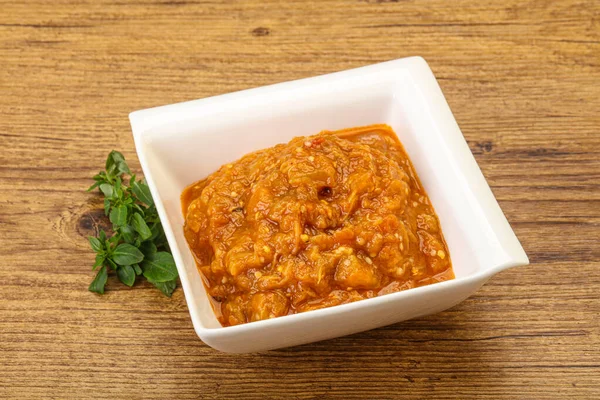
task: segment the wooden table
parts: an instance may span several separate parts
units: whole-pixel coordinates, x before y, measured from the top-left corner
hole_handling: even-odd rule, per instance
[[[2,0],[0,10],[0,398],[149,398],[162,399],[291,398],[322,399],[379,398],[600,399],[600,1],[505,1],[271,1],[65,0],[17,2]],[[104,297],[88,292],[93,256],[85,238],[103,223],[100,196],[84,192],[111,149],[120,149],[139,173],[127,116],[130,111],[366,65],[414,54],[427,58],[487,179],[531,259],[532,266],[499,274],[467,301],[443,313],[339,339],[253,355],[230,355],[217,352],[197,340],[181,289],[169,300],[145,283],[128,290],[111,277]]]

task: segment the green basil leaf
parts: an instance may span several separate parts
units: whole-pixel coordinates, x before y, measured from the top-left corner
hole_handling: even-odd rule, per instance
[[[110,213],[110,221],[114,224],[118,226],[122,226],[126,224],[128,211],[126,206],[124,205],[120,205],[120,206],[113,208]]]
[[[113,152],[115,151],[112,151],[108,156],[106,160],[105,166],[105,170],[108,171],[109,171],[114,168],[114,164],[115,164],[113,157]]]
[[[107,180],[110,182],[111,182],[116,178],[118,173],[116,169],[116,165],[115,164],[111,164],[111,167],[106,169]]]
[[[121,265],[130,265],[138,263],[144,259],[143,253],[137,248],[131,245],[132,244],[123,243],[118,245],[115,249],[112,254],[112,259],[116,264]]]
[[[104,293],[104,289],[107,281],[107,270],[105,266],[104,266],[102,267],[101,267],[96,276],[88,288],[90,291],[102,294]]]
[[[134,269],[131,265],[124,265],[126,266],[122,266],[117,269],[117,275],[120,281],[126,285],[130,287],[134,285],[136,275]]]
[[[155,206],[153,205],[144,210],[144,214],[146,221],[156,222],[160,221],[157,211]]]
[[[134,180],[131,184],[131,189],[132,191],[139,201],[149,206],[154,206],[154,201],[151,194],[150,190],[148,186],[145,182],[141,181],[134,182]]]
[[[146,213],[144,208],[145,207],[137,203],[133,203],[132,206],[133,210],[139,212],[146,220]]]
[[[155,244],[151,241],[144,241],[139,247],[140,251],[141,250],[145,257],[149,257],[150,258],[157,252],[157,248]]]
[[[136,236],[134,228],[130,225],[124,225],[119,228],[119,233],[120,231],[121,236],[126,243],[132,244],[135,242]]]
[[[167,240],[163,228],[162,230],[162,226],[159,221],[156,225],[157,225],[157,229],[158,233],[157,233],[156,237],[153,238],[153,241],[157,247],[158,248],[163,249],[167,249],[169,248]]]
[[[130,170],[128,166],[124,160],[117,164],[117,170],[119,173],[120,174],[131,174]]]
[[[104,243],[106,240],[106,234],[104,230],[100,230],[99,235],[99,240]]]
[[[117,170],[117,165],[122,162],[123,162],[124,164],[125,160],[124,156],[119,152],[114,150],[109,153],[109,154],[106,161],[105,168],[107,172],[113,172]]]
[[[112,185],[108,183],[103,183],[99,186],[101,191],[104,194],[105,198],[109,198],[108,199],[112,198],[114,194],[114,190]]]
[[[99,186],[102,182],[100,181],[96,181],[94,184],[87,189],[88,192],[91,191],[95,188]]]
[[[149,280],[153,282],[158,282],[158,283],[170,281],[178,277],[178,273],[176,267],[173,257],[170,253],[164,252],[157,252],[144,259],[141,265],[143,271],[143,275]]]
[[[107,248],[111,249],[115,247],[121,240],[121,235],[118,233],[116,233],[108,239],[107,244],[108,242]]]
[[[149,239],[153,240],[161,233],[160,230],[160,225],[159,223],[155,223],[151,225],[150,230],[151,228],[152,235]]]
[[[104,207],[105,215],[108,216],[110,211],[111,203],[109,199],[104,199]]]
[[[153,285],[160,289],[162,293],[168,297],[172,297],[171,296],[175,289],[177,285],[177,279],[172,279],[174,280],[163,282],[156,282],[150,281]]]
[[[136,274],[137,275],[141,275],[143,272],[140,266],[138,265],[140,264],[133,264],[132,267],[133,267]]]
[[[138,213],[134,213],[132,218],[132,222],[133,228],[137,231],[140,236],[142,240],[146,240],[152,236],[152,233],[150,229],[147,225],[142,216]]]
[[[92,249],[96,252],[99,252],[103,250],[102,242],[97,238],[95,237],[89,236],[88,239]]]
[[[93,266],[93,270],[97,269],[95,268],[103,264],[105,259],[105,255],[103,254],[97,254],[95,258],[95,262]]]
[[[108,263],[111,268],[111,269],[116,270],[117,270],[118,267],[116,263],[110,258],[106,258],[106,262],[108,262]]]
[[[109,152],[109,155],[115,163],[121,161],[125,161],[125,159],[122,153],[118,151],[114,150],[112,150],[110,154]]]

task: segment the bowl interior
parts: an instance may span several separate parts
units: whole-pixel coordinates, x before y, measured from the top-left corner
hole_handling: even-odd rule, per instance
[[[189,306],[196,311],[203,328],[221,328],[207,300],[205,290],[183,234],[184,219],[181,212],[180,194],[187,185],[205,177],[226,163],[234,161],[249,152],[286,142],[297,136],[315,134],[322,130],[332,130],[381,123],[390,125],[402,141],[437,212],[449,248],[457,280],[507,262],[507,255],[491,222],[489,212],[483,209],[478,191],[489,190],[440,92],[434,92],[444,104],[433,104],[429,91],[439,89],[433,78],[434,87],[423,86],[421,78],[409,69],[389,68],[350,74],[336,74],[226,95],[164,108],[160,118],[136,137],[136,143],[151,187],[166,216],[165,227],[181,276]],[[491,197],[493,213],[501,213],[490,192],[484,200]]]

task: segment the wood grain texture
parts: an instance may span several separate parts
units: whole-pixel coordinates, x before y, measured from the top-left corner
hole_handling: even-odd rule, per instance
[[[0,345],[0,398],[97,398],[200,399],[258,398],[349,399],[375,398],[600,399],[600,4],[595,0],[456,0],[277,1],[176,0],[0,1]],[[146,284],[127,289],[111,279],[104,297],[87,292],[93,259],[85,237],[103,222],[99,197],[84,191],[111,149],[121,149],[134,169],[139,171],[127,118],[129,111],[351,68],[411,55],[423,55],[431,65],[482,170],[532,261],[532,266],[503,272],[463,303],[443,313],[339,339],[254,355],[225,355],[212,350],[196,338],[180,288],[170,300]]]

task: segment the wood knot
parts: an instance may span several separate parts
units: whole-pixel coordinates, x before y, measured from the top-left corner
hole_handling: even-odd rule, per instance
[[[481,150],[485,152],[489,152],[493,149],[493,145],[491,141],[484,141],[486,142],[482,142],[478,143],[478,146]]]
[[[77,230],[78,234],[84,237],[93,236],[97,236],[99,231],[102,230],[106,231],[108,234],[111,230],[112,226],[105,214],[103,209],[92,209],[82,214],[79,218],[77,222]]]
[[[473,153],[478,155],[491,152],[493,149],[493,143],[490,141],[485,141],[481,142],[475,142],[473,147],[472,148]]]
[[[266,27],[257,27],[251,32],[253,36],[257,36],[258,37],[262,36],[266,36],[270,34],[270,29]]]

